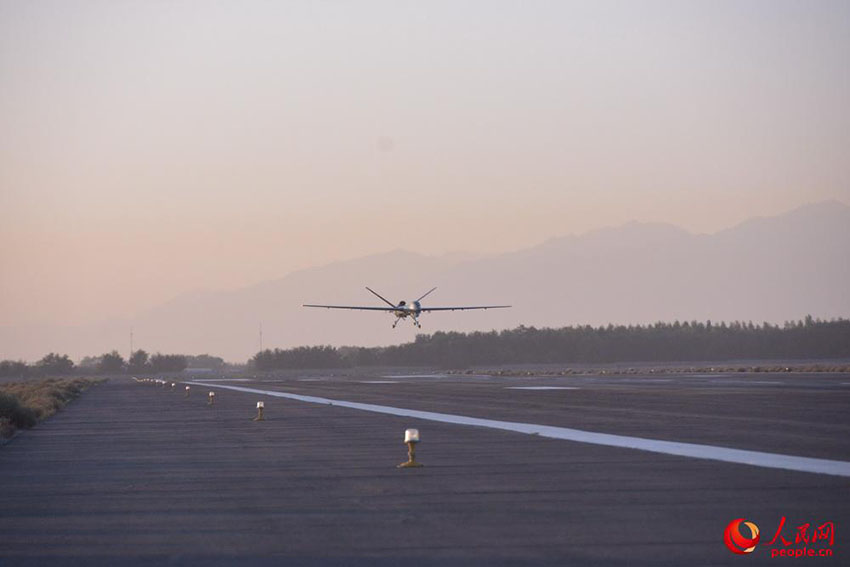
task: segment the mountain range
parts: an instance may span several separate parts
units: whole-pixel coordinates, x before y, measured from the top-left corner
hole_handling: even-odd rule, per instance
[[[411,341],[418,332],[488,330],[518,327],[647,323],[678,320],[737,320],[780,323],[810,315],[825,318],[850,316],[850,207],[835,200],[802,207],[780,216],[750,219],[732,228],[711,234],[693,234],[673,225],[638,222],[550,240],[528,249],[490,256],[459,255],[429,256],[399,250],[295,272],[284,277],[236,290],[184,294],[128,320],[74,328],[0,327],[0,358],[34,359],[51,350],[76,357],[127,349],[129,330],[132,326],[137,347],[152,352],[210,353],[238,363],[247,359],[260,349],[260,325],[264,348],[322,344],[372,346]],[[393,302],[415,299],[435,285],[439,288],[423,302],[424,306],[510,304],[512,309],[422,314],[420,331],[404,320],[393,330],[390,314],[302,308],[302,303],[320,303],[381,306],[381,302],[363,288],[368,285]],[[30,344],[43,345],[34,352]]]

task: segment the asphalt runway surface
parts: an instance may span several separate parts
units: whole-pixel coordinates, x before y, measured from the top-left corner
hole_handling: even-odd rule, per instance
[[[846,467],[850,461],[850,374],[746,373],[693,375],[561,376],[505,376],[421,374],[314,373],[256,380],[212,376],[180,378],[176,392],[119,377],[92,389],[53,418],[0,447],[0,565],[80,564],[339,565],[429,564],[434,565],[731,565],[787,563],[787,557],[770,557],[782,550],[828,550],[832,557],[799,557],[794,563],[847,564],[845,527],[850,525],[850,476],[823,474],[558,439],[474,425],[483,420],[705,447],[706,456],[715,448],[801,457]],[[757,524],[762,539],[750,555],[734,555],[723,542],[724,528],[738,517]],[[422,432],[416,455],[423,469],[396,469],[407,458],[402,433],[411,426]],[[804,535],[831,521],[834,541],[795,542],[799,525],[810,524]],[[432,420],[426,412],[470,418],[472,425]],[[408,416],[357,409],[359,405],[408,411]],[[265,403],[265,422],[252,422],[259,399]],[[216,405],[207,406],[207,392],[216,391]],[[307,396],[310,402],[277,396]],[[191,382],[191,396],[184,395],[185,382]],[[771,545],[784,516],[784,527]]]

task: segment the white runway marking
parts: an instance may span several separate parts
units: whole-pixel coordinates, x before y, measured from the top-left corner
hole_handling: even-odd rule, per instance
[[[418,378],[446,378],[450,375],[444,374],[416,374],[412,375],[388,375],[384,377],[389,378],[397,378],[401,379]]]
[[[780,385],[784,382],[774,381],[767,381],[745,380],[713,380],[710,382],[715,384],[738,385],[750,385],[754,384],[759,385]]]
[[[369,381],[360,381],[360,383],[367,384],[396,384],[400,383],[398,381],[386,380],[373,380]]]
[[[571,390],[580,389],[576,387],[548,386],[515,386],[511,387],[507,387],[504,389],[521,390]]]
[[[795,471],[850,477],[850,462],[794,456],[706,445],[658,440],[592,432],[568,428],[478,418],[353,402],[267,390],[198,382],[187,382],[187,384],[218,388],[290,399],[304,402],[343,407],[371,412],[460,425],[483,427],[557,439],[680,456]]]

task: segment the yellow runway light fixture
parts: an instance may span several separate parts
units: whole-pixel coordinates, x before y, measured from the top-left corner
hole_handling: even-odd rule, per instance
[[[398,465],[397,468],[416,468],[424,466],[417,462],[415,456],[415,446],[419,443],[420,438],[418,429],[406,429],[404,436],[404,442],[408,448],[408,461]]]
[[[258,401],[257,404],[257,416],[252,420],[255,421],[263,421],[264,419],[264,402],[262,401]]]

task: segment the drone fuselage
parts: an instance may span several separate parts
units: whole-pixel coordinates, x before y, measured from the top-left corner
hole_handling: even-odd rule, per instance
[[[409,317],[413,317],[415,319],[421,314],[421,304],[417,301],[400,301],[393,312],[392,312],[397,318],[402,319]]]

